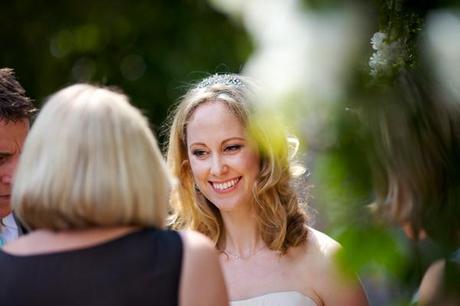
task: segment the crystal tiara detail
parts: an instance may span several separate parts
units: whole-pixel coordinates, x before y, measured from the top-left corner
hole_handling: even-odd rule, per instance
[[[197,88],[203,88],[218,84],[221,84],[229,86],[245,86],[245,85],[239,76],[234,74],[215,74],[211,76],[206,78],[199,83],[196,87]]]

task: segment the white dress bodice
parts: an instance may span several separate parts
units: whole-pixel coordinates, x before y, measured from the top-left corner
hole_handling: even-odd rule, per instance
[[[279,292],[270,293],[242,300],[236,300],[230,302],[230,306],[318,306],[312,298],[306,296],[299,292],[295,291],[285,291]]]

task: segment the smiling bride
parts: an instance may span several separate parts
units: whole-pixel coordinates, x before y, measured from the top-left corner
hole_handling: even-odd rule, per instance
[[[308,217],[291,185],[293,178],[288,141],[283,131],[252,122],[253,109],[251,103],[254,93],[252,82],[246,78],[235,74],[217,74],[203,80],[187,92],[172,115],[167,156],[169,166],[178,181],[171,198],[173,213],[171,220],[172,226],[177,229],[191,229],[199,231],[213,240],[219,253],[232,306],[282,305],[287,306],[318,306],[322,305],[363,306],[368,305],[366,296],[357,277],[345,277],[334,260],[334,253],[341,247],[332,238],[308,226]]]

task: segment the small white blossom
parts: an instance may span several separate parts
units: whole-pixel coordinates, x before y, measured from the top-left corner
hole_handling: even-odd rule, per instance
[[[370,74],[374,77],[389,72],[393,65],[398,63],[399,60],[401,60],[401,45],[399,40],[394,41],[390,43],[387,42],[387,34],[383,32],[376,32],[371,39],[371,43],[372,47],[375,51],[371,56],[369,60]]]
[[[374,50],[378,50],[382,48],[384,43],[384,39],[385,41],[387,37],[386,33],[380,32],[376,32],[371,39],[371,43],[372,47]]]

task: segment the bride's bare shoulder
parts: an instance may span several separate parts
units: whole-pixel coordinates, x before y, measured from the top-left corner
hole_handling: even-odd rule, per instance
[[[334,256],[341,247],[339,243],[326,234],[315,229],[309,227],[306,243],[300,247],[292,249],[290,253],[293,257],[295,262],[298,264],[299,268],[306,270],[305,272],[309,274],[314,273],[322,273],[326,270],[329,270],[334,264]]]
[[[302,258],[303,272],[309,278],[314,280],[314,282],[309,283],[313,289],[321,299],[324,305],[339,305],[368,306],[367,299],[358,278],[354,275],[344,275],[341,265],[337,262],[335,254],[341,249],[340,244],[326,234],[309,227],[309,231]]]
[[[332,238],[326,234],[314,229],[310,227],[309,228],[308,236],[306,246],[307,253],[311,253],[327,257],[333,256],[333,254],[337,252],[341,247],[339,243]]]

